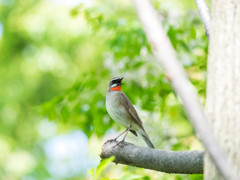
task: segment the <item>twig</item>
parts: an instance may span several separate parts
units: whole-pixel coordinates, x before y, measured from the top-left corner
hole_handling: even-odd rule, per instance
[[[165,32],[158,18],[157,13],[153,7],[149,0],[134,0],[138,16],[141,22],[151,46],[157,61],[161,62],[166,72],[169,76],[172,84],[174,88],[177,93],[181,98],[190,120],[194,127],[196,131],[199,135],[202,142],[213,160],[215,162],[216,166],[224,178],[230,180],[234,179],[233,176],[233,167],[228,160],[226,155],[220,146],[209,125],[206,118],[201,105],[198,99],[198,96],[193,86],[190,82],[182,65],[178,62],[175,50],[173,48],[170,41]]]
[[[195,0],[197,6],[202,20],[205,30],[206,35],[209,40],[210,34],[209,35],[210,30],[210,15],[209,10],[205,1],[203,0]]]
[[[134,145],[126,142],[120,144],[115,146],[118,141],[110,140],[104,143],[100,157],[101,156],[102,159],[107,158],[111,156],[115,156],[114,162],[143,168],[148,169],[169,173],[192,174],[203,174],[203,163],[204,151],[166,151],[148,148],[140,147]]]

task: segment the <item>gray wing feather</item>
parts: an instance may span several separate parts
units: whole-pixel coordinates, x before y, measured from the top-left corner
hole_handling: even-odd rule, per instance
[[[136,123],[137,124],[143,129],[143,127],[142,122],[137,113],[135,109],[130,101],[127,96],[123,93],[120,94],[121,99],[120,102],[123,107],[127,110],[132,118]]]
[[[153,148],[154,148],[154,147],[148,136],[145,131],[143,127],[142,122],[137,113],[131,102],[125,94],[121,92],[120,97],[120,103],[129,113],[132,118],[133,121],[141,127],[142,131],[140,131],[140,133],[142,136],[144,140],[148,146],[148,147]],[[133,133],[134,134],[137,132]]]

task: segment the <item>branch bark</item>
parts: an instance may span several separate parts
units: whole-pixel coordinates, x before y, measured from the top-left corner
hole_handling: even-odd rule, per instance
[[[209,40],[210,37],[210,20],[211,22],[209,10],[205,1],[203,0],[195,0],[196,4],[200,14],[205,30],[206,35]]]
[[[100,155],[102,159],[107,158],[111,156],[115,156],[115,163],[125,164],[138,167],[169,173],[192,174],[203,174],[203,165],[204,151],[166,151],[148,148],[140,147],[134,145],[126,142],[121,143],[118,145],[116,145],[117,141],[110,140],[105,142],[102,149],[101,155]]]
[[[229,162],[225,153],[220,146],[215,136],[212,131],[203,111],[203,109],[198,99],[198,96],[193,86],[189,80],[186,73],[184,69],[177,59],[176,53],[159,20],[156,12],[149,0],[134,0],[138,16],[141,22],[151,46],[157,61],[161,63],[169,77],[174,88],[177,93],[181,98],[186,111],[190,120],[196,131],[199,135],[202,142],[224,178],[229,180],[234,179],[233,174],[233,165]]]

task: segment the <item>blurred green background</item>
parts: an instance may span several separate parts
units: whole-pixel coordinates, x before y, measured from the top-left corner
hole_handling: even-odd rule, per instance
[[[116,137],[124,128],[113,122],[107,113],[105,107],[105,96],[108,83],[112,77],[124,77],[124,84],[122,89],[134,104],[154,145],[159,149],[170,150],[187,150],[204,149],[196,137],[178,97],[174,92],[160,65],[155,60],[135,12],[132,1],[126,0],[36,0],[0,0],[0,180],[30,180],[120,179],[124,180],[137,179],[147,180],[152,179],[202,179],[203,175],[172,175],[128,166],[116,165],[107,161],[98,166],[100,160],[99,156],[102,144],[108,139]],[[178,55],[179,60],[184,66],[192,82],[198,91],[201,102],[205,103],[205,79],[208,42],[194,1],[160,0],[154,1],[154,5],[161,15],[163,25]],[[146,146],[142,139],[129,134],[126,140],[140,146]]]

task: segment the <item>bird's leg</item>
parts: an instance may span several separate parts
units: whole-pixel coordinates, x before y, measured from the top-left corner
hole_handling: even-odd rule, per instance
[[[120,135],[113,139],[115,141],[122,135],[127,131],[128,131],[129,128],[127,128],[127,129],[123,131]]]
[[[127,131],[122,141],[123,143],[125,139],[130,129],[131,128],[127,128]]]
[[[116,145],[112,146],[114,147],[118,145],[123,142],[124,142],[125,139],[130,129],[131,128],[127,128],[124,132],[126,132],[125,136],[124,136],[123,140],[119,141]],[[122,132],[122,134],[123,134],[123,133]]]

